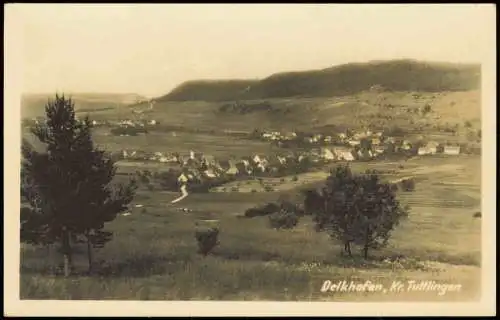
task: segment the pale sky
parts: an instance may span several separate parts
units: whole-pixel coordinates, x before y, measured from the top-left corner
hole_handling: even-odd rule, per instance
[[[6,17],[11,16],[16,21],[16,42],[8,44],[19,46],[23,70],[18,69],[22,76],[24,92],[122,92],[156,96],[165,94],[182,82],[195,79],[263,78],[277,72],[319,69],[349,62],[407,58],[422,60],[459,62],[481,62],[487,50],[495,50],[495,45],[490,42],[491,28],[495,28],[495,9],[489,5],[338,5],[330,4],[275,5],[238,4],[226,5],[206,4],[147,5],[131,4],[108,5],[90,4],[11,4],[6,7]]]

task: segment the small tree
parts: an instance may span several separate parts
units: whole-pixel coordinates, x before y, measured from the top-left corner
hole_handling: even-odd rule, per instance
[[[396,198],[395,193],[391,188],[390,184],[382,183],[377,175],[353,175],[348,166],[340,166],[335,169],[327,179],[322,192],[314,197],[309,194],[309,201],[316,198],[316,204],[312,206],[314,208],[313,217],[316,224],[316,231],[327,231],[331,238],[342,241],[344,245],[344,252],[351,256],[351,244],[362,245],[364,257],[368,258],[369,248],[378,248],[387,244],[392,230],[397,226],[401,218],[405,217],[408,213],[406,208],[402,208]],[[311,208],[311,203],[307,203],[308,207]]]
[[[291,229],[295,227],[298,223],[299,219],[299,217],[296,212],[291,211],[287,211],[283,209],[282,209],[278,212],[276,212],[268,216],[269,222],[270,227],[277,230],[282,229]]]
[[[67,277],[72,270],[72,250],[71,241],[82,235],[87,239],[90,271],[92,266],[91,247],[101,247],[111,239],[112,234],[103,230],[104,224],[116,218],[117,214],[125,210],[132,200],[136,186],[133,181],[127,185],[120,185],[113,190],[111,183],[116,171],[113,160],[105,153],[94,147],[91,135],[91,124],[87,116],[82,122],[75,119],[74,104],[70,99],[56,95],[55,100],[48,102],[45,108],[47,121],[34,127],[31,132],[47,147],[46,152],[38,152],[24,140],[22,149],[23,157],[21,173],[22,180],[21,193],[30,205],[21,211],[21,241],[36,244],[60,243],[64,259],[64,272]]]
[[[195,237],[197,241],[198,245],[198,252],[204,256],[208,255],[219,243],[218,239],[219,231],[220,230],[216,227],[205,229],[199,229],[195,231]]]
[[[426,114],[430,112],[431,112],[432,109],[431,106],[432,105],[426,104],[423,110],[423,113]]]

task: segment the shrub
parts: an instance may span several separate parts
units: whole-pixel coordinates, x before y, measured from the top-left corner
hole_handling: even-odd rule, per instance
[[[219,243],[218,239],[219,229],[215,227],[208,229],[200,229],[195,231],[195,237],[197,241],[198,247],[198,253],[205,256],[209,254]]]
[[[267,184],[264,188],[264,189],[266,192],[270,192],[274,191],[274,188],[272,186],[268,185]]]
[[[409,192],[414,191],[415,189],[415,183],[414,179],[413,179],[409,178],[411,179],[406,179],[401,181],[402,190]]]
[[[280,210],[296,214],[296,215],[301,216],[305,215],[305,210],[300,206],[291,202],[286,200],[282,200],[280,203]]]
[[[431,112],[432,109],[430,105],[428,104],[426,104],[423,110],[424,114],[427,113]]]
[[[284,177],[283,179],[282,177],[280,180],[281,183],[284,183],[285,181]]]
[[[250,208],[246,210],[244,216],[250,218],[260,216],[265,216],[279,211],[281,207],[274,203],[268,203],[268,204],[258,207]]]
[[[292,181],[294,182],[298,181],[298,177],[296,174],[294,177],[293,175]]]
[[[278,212],[276,212],[268,216],[270,227],[276,229],[291,229],[295,227],[298,223],[299,219],[299,216],[294,212],[287,211],[283,209]]]

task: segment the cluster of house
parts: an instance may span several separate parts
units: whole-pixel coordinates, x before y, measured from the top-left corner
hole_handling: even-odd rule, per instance
[[[328,146],[312,149],[307,151],[293,152],[286,155],[277,154],[270,156],[256,154],[238,159],[218,159],[214,156],[192,151],[187,154],[154,152],[150,153],[142,151],[122,151],[122,158],[127,159],[156,161],[162,163],[170,163],[178,165],[185,169],[196,169],[207,177],[213,178],[225,174],[229,175],[261,173],[268,172],[272,173],[288,167],[292,164],[302,163],[305,159],[314,163],[336,161],[349,161],[374,159],[387,152],[391,147],[391,152],[413,152],[419,155],[430,155],[440,153],[451,155],[460,155],[460,146],[452,145],[442,145],[432,140],[415,149],[409,140],[399,140],[389,137],[385,137],[382,144],[380,137],[372,137],[370,148],[362,148],[355,144]]]
[[[159,152],[149,153],[142,151],[131,151],[123,150],[121,156],[122,159],[155,161],[163,163],[169,163],[179,165],[183,168],[191,172],[201,169],[203,175],[207,177],[214,178],[223,174],[230,175],[245,174],[249,175],[260,172],[277,172],[281,168],[286,167],[292,163],[299,163],[307,159],[317,163],[321,160],[321,156],[319,152],[304,152],[296,154],[280,155],[269,156],[258,154],[237,159],[218,159],[212,155],[208,155],[198,152],[190,151],[189,154],[182,155],[178,153],[165,153]]]
[[[154,126],[158,124],[158,122],[157,121],[153,119],[149,120],[138,120],[140,121],[135,120],[125,119],[126,120],[111,121],[107,121],[106,123],[107,125],[127,127],[143,127],[147,125]]]
[[[461,147],[457,145],[445,145],[441,146],[439,143],[435,142],[428,142],[426,145],[418,148],[417,153],[419,155],[427,155],[441,153],[449,155],[459,155],[461,151]]]
[[[353,134],[349,136],[345,133],[340,133],[332,135],[316,134],[303,135],[299,136],[295,132],[281,133],[277,131],[263,132],[260,137],[265,140],[274,141],[285,141],[301,139],[305,143],[313,144],[328,143],[326,144],[337,143],[348,144],[352,146],[360,144],[360,140],[364,138],[370,138],[373,140],[373,144],[379,144],[383,133],[379,132],[374,133],[369,130],[365,131],[359,132]]]
[[[291,132],[285,133],[283,134],[278,131],[273,131],[269,132],[263,132],[261,136],[264,140],[274,141],[289,140],[293,140],[297,138],[297,134],[295,132]]]
[[[409,140],[386,136],[381,132],[374,132],[367,130],[365,131],[355,132],[349,135],[345,133],[340,133],[333,135],[314,134],[302,137],[303,142],[313,145],[339,145],[331,148],[326,147],[322,148],[320,154],[322,158],[329,160],[346,160],[350,161],[365,158],[372,158],[384,153],[390,149],[394,152],[407,152],[413,149],[413,144]],[[434,141],[429,141],[424,145],[419,147],[415,152],[419,155],[423,155],[441,153],[452,155],[460,154],[460,146],[454,145],[442,145]],[[300,139],[294,132],[283,135],[279,132],[266,132],[261,135],[263,139],[278,141]],[[368,142],[369,148],[364,147],[363,142]],[[347,155],[352,153],[352,156]]]

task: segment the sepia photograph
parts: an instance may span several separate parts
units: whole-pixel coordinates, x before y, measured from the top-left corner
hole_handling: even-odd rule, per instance
[[[51,316],[288,315],[491,315],[495,314],[496,202],[496,29],[494,5],[468,4],[6,4],[5,8],[4,61],[4,303],[6,316]]]

